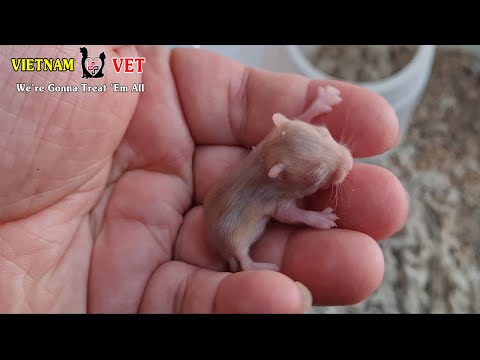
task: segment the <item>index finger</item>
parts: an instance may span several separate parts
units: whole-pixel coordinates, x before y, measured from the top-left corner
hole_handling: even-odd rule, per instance
[[[398,119],[393,109],[384,98],[362,87],[342,82],[330,80],[312,80],[299,75],[273,72],[249,67],[215,53],[204,50],[183,48],[172,50],[171,66],[185,117],[196,144],[254,146],[264,137],[273,126],[272,115],[278,111],[289,117],[299,116],[308,106],[315,96],[319,85],[331,85],[340,90],[343,101],[329,113],[321,116],[318,122],[326,124],[335,139],[347,141],[354,157],[367,157],[383,153],[393,147],[397,142],[399,131]]]

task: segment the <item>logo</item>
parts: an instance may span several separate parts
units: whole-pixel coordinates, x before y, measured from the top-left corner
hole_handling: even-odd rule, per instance
[[[74,72],[74,58],[54,58],[12,58],[11,61],[13,69],[16,72],[20,71],[25,72],[43,71],[58,72],[56,71],[64,72],[69,71]]]
[[[30,82],[31,83],[21,82],[16,83],[16,88],[18,92],[27,93],[42,93],[47,92],[54,93],[79,92],[98,93],[111,92],[115,93],[122,92],[145,92],[145,83],[124,84],[113,82],[109,84],[105,83],[101,84],[88,83],[89,79],[94,78],[101,78],[105,76],[104,69],[106,62],[106,56],[104,51],[99,54],[89,54],[87,47],[79,47],[81,55],[82,79],[88,79],[80,84],[57,84],[50,81],[46,84]],[[11,58],[12,69],[16,72],[20,71],[31,72],[35,71],[70,72],[75,71],[75,58],[26,58]],[[121,73],[128,74],[143,73],[144,64],[147,60],[143,57],[131,57],[114,57],[111,59],[113,67],[113,72],[117,74]]]
[[[100,78],[104,76],[103,71],[104,66],[106,57],[104,51],[97,57],[91,57],[88,55],[88,51],[86,47],[80,47],[80,51],[82,55],[82,61],[81,59],[83,73],[82,78]]]
[[[117,73],[143,73],[143,64],[146,61],[144,57],[116,57],[112,59],[114,67],[114,71]]]

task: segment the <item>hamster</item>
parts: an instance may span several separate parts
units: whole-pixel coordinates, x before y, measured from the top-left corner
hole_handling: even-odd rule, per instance
[[[285,224],[301,224],[318,229],[329,229],[336,226],[337,217],[331,207],[319,212],[301,209],[296,202],[313,193],[340,184],[351,170],[353,162],[352,154],[347,147],[335,141],[326,127],[321,125],[312,125],[311,121],[317,116],[331,111],[333,106],[338,104],[342,101],[339,90],[331,86],[318,88],[318,94],[306,111],[297,118],[290,119],[279,113],[272,115],[273,127],[269,134],[252,150],[240,164],[211,191],[207,194],[204,204],[205,229],[208,245],[227,262],[231,272],[263,269],[277,271],[281,269],[275,264],[254,262],[249,254],[251,246],[260,238],[270,220],[275,220]]]

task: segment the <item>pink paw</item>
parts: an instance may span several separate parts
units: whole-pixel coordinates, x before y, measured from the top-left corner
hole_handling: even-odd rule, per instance
[[[266,270],[278,272],[280,271],[280,269],[278,265],[271,263],[264,263],[256,262],[252,262],[244,269],[245,271],[250,270]]]
[[[271,263],[256,262],[252,260],[250,256],[242,256],[238,261],[236,257],[229,258],[230,271],[233,272],[245,271],[258,270],[268,270],[278,272],[280,271],[280,267],[278,265]]]
[[[327,208],[320,212],[315,213],[315,217],[312,220],[312,227],[314,227],[318,229],[329,229],[337,226],[335,221],[339,219],[334,213],[332,208]]]
[[[330,112],[332,109],[332,107],[338,104],[342,101],[339,90],[332,86],[328,85],[329,86],[319,86],[317,90],[317,96],[312,103],[308,108],[299,118],[307,122],[311,123],[313,119],[319,115]]]
[[[338,104],[342,101],[339,90],[332,86],[329,85],[325,87],[319,86],[317,90],[318,96],[316,100],[315,99],[316,107],[320,113],[332,111],[332,107]]]

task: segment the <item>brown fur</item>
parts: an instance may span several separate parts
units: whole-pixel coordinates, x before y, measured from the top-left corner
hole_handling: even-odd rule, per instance
[[[289,209],[296,201],[314,193],[319,190],[341,182],[351,169],[353,160],[348,149],[335,141],[325,127],[312,125],[300,120],[290,120],[280,114],[274,114],[273,119],[275,126],[262,142],[207,195],[204,205],[206,236],[211,247],[230,264],[231,271],[259,268],[275,268],[270,264],[253,263],[248,254],[250,246],[260,237],[269,220],[279,214],[287,214]]]

